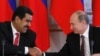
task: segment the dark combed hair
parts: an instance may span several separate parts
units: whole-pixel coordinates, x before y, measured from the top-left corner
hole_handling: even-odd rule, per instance
[[[20,19],[23,19],[24,18],[26,13],[32,15],[33,15],[33,12],[31,11],[32,10],[27,7],[23,6],[18,6],[20,7],[17,7],[13,14],[12,19],[12,21],[14,21],[16,16],[20,17]]]

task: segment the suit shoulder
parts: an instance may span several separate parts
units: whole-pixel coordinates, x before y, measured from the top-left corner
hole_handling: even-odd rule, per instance
[[[1,29],[4,25],[5,26],[6,23],[0,22],[0,27]]]
[[[96,32],[100,32],[100,27],[93,26],[93,31]]]
[[[10,22],[0,22],[0,26],[10,24]]]
[[[31,38],[36,38],[36,33],[30,29],[29,28],[25,34],[26,35]]]
[[[75,36],[80,34],[76,34],[73,32],[70,33],[66,36],[70,37],[68,36]]]
[[[80,36],[78,35],[80,34],[76,34],[73,32],[69,33],[67,36],[67,40],[72,40]]]
[[[7,29],[10,24],[10,22],[0,22],[0,30],[6,30],[6,27]]]
[[[36,34],[36,33],[30,29],[28,29],[26,33],[29,34],[37,35]]]
[[[100,27],[93,27],[97,30],[100,30]]]

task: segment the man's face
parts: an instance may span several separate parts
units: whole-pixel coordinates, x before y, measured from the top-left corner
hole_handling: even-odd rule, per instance
[[[25,14],[25,17],[22,19],[19,18],[18,21],[17,25],[18,27],[18,31],[24,33],[26,32],[30,25],[32,20],[32,15],[28,14]]]
[[[80,22],[78,18],[78,15],[77,14],[73,14],[70,19],[70,21],[71,29],[75,32],[73,33],[77,33],[80,34],[83,30],[83,22]]]

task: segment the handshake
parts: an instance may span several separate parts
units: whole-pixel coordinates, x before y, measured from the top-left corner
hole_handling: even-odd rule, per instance
[[[29,55],[32,56],[42,56],[42,52],[39,48],[35,47],[31,48],[29,48]]]

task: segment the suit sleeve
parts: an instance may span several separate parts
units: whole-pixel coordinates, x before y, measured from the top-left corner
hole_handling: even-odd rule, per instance
[[[7,41],[10,39],[5,39],[6,36],[3,34],[4,33],[0,31],[0,51],[1,55],[3,51],[3,46],[4,46],[4,54],[9,55],[10,54],[14,55],[12,54],[17,54],[24,55],[24,46],[17,46],[19,47],[12,45],[14,44],[11,44]],[[4,45],[3,45],[3,44],[4,44]]]
[[[7,26],[8,24],[5,23],[0,23],[0,54],[2,54],[3,51],[3,46],[4,46],[4,53],[5,55],[9,55],[9,54],[21,54],[22,55],[24,54],[24,51],[26,51],[24,50],[24,46],[19,46],[17,47],[17,46],[15,46],[13,44],[11,44],[11,40],[8,38],[9,34],[7,34],[8,32],[7,32],[7,29],[10,30],[10,29],[7,28],[8,26]],[[10,27],[10,26],[9,26]],[[4,44],[4,45],[3,45]]]
[[[51,52],[47,53],[46,52],[46,56],[70,56],[70,49],[69,45],[70,37],[68,35],[68,37],[65,44],[61,50],[57,53],[58,52],[52,53],[53,52],[49,53]]]
[[[69,41],[70,43],[70,38],[68,34],[66,42],[62,49],[59,51],[58,56],[63,56],[61,55],[66,56],[70,56],[70,49],[69,44],[70,46]]]

